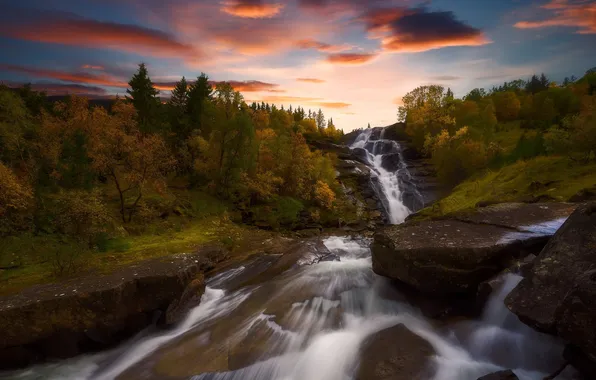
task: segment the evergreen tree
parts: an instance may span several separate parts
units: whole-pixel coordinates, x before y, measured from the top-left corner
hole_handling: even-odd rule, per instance
[[[366,128],[370,129],[371,127],[370,123],[368,123],[368,127]]]
[[[183,78],[177,82],[172,92],[170,100],[168,103],[169,105],[182,113],[186,113],[188,101],[188,84],[184,76]]]
[[[177,138],[177,144],[187,139],[190,134],[189,121],[187,112],[188,104],[188,84],[184,76],[180,81],[176,83],[175,87],[172,91],[172,94],[168,104],[170,116],[170,125]]]
[[[137,119],[141,132],[153,132],[157,129],[159,122],[156,117],[160,102],[157,96],[160,92],[155,87],[148,74],[148,71],[145,64],[141,63],[137,72],[128,83],[130,87],[127,91],[128,96],[125,98],[132,103],[137,112]]]
[[[321,130],[325,128],[325,117],[321,109],[319,109],[317,113],[315,119],[318,127],[320,131]]]
[[[207,135],[207,131],[204,131],[203,118],[205,114],[206,107],[206,103],[212,100],[213,96],[213,90],[208,77],[205,73],[201,73],[196,82],[191,85],[188,90],[187,113],[190,119],[191,128],[200,130]]]
[[[448,88],[446,94],[446,98],[449,100],[453,100],[454,98],[454,94],[450,88]]]

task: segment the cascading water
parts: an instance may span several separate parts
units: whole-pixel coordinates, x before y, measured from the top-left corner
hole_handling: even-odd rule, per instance
[[[372,185],[380,199],[391,224],[397,224],[403,222],[408,215],[413,211],[404,204],[404,189],[407,183],[412,190],[416,203],[410,207],[424,204],[423,198],[412,184],[411,177],[404,159],[403,159],[401,147],[398,142],[392,140],[384,139],[385,128],[375,128],[362,131],[350,147],[354,151],[371,167]]]
[[[428,363],[420,363],[420,367],[429,366],[425,380],[472,380],[495,371],[512,368],[521,380],[539,380],[559,368],[563,346],[552,338],[535,332],[518,321],[503,305],[503,299],[521,278],[510,273],[503,278],[501,287],[494,292],[481,319],[437,326],[427,319],[413,306],[389,295],[396,288],[386,279],[375,275],[371,268],[370,241],[366,239],[339,237],[331,237],[324,241],[333,261],[315,260],[307,248],[291,269],[258,282],[248,281],[253,263],[249,262],[220,274],[210,279],[200,305],[191,311],[183,323],[166,332],[146,332],[113,351],[30,368],[24,371],[6,374],[11,379],[74,379],[78,380],[131,379],[263,380],[347,380],[356,378],[363,342],[373,334],[401,323],[433,347],[435,354]],[[408,175],[398,146],[381,139],[371,140],[372,129],[360,135],[352,147],[366,151],[369,162],[375,171],[390,221],[396,223],[403,221],[410,211],[403,203],[400,183]],[[388,154],[397,154],[401,162],[397,172],[386,171],[382,162]],[[573,379],[570,370],[556,378],[560,380]]]
[[[32,368],[11,377],[23,379],[133,379],[190,378],[196,380],[304,380],[344,380],[356,378],[362,343],[372,334],[400,323],[431,344],[437,354],[431,359],[432,375],[426,380],[475,380],[486,373],[512,368],[521,380],[539,380],[556,369],[560,363],[562,348],[553,338],[537,333],[519,322],[503,305],[503,298],[521,279],[512,273],[504,277],[501,288],[494,292],[481,320],[458,323],[439,328],[424,318],[414,306],[385,296],[390,283],[372,272],[369,240],[333,237],[324,241],[325,246],[341,261],[325,261],[310,265],[299,265],[259,284],[235,289],[234,280],[246,272],[245,267],[234,268],[210,280],[201,304],[174,330],[137,339],[115,351]],[[565,373],[556,379],[570,379],[570,373]],[[302,262],[312,262],[308,256]]]

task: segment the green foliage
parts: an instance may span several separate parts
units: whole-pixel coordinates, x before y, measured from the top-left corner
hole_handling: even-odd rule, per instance
[[[274,202],[253,207],[251,210],[253,214],[253,218],[256,224],[259,225],[269,226],[275,229],[285,228],[290,229],[295,226],[299,219],[300,213],[304,208],[303,203],[296,199],[291,197],[279,197],[273,201]]]

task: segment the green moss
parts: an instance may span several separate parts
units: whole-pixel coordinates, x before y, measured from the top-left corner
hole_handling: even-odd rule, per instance
[[[585,165],[574,163],[563,157],[554,157],[539,157],[525,161],[520,161],[497,170],[488,172],[465,181],[455,188],[451,194],[434,205],[421,211],[415,218],[423,218],[436,217],[475,207],[481,202],[513,202],[539,198],[566,201],[581,190],[593,187],[596,182],[596,163]]]

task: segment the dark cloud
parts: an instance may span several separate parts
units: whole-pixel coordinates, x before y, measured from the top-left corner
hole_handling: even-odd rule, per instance
[[[452,11],[430,11],[424,7],[420,8],[399,8],[388,10],[371,10],[361,18],[367,23],[368,30],[372,37],[381,39],[383,48],[388,51],[401,52],[420,52],[444,47],[457,46],[477,46],[489,43],[483,32],[479,29],[472,27],[457,19]]]

